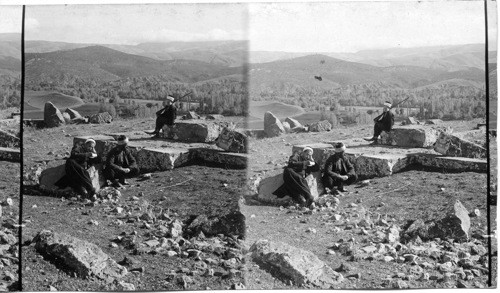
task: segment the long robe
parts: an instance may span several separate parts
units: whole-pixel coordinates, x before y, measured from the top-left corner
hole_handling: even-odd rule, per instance
[[[288,165],[284,170],[283,177],[284,182],[273,194],[280,198],[284,197],[288,195],[297,202],[304,203],[304,200],[312,203],[313,199],[305,177],[311,173],[319,170],[320,168],[317,162],[312,166],[307,166],[308,161],[304,160],[298,152],[296,152],[289,158]]]
[[[374,133],[373,137],[377,138],[381,133],[382,131],[386,131],[387,132],[391,131],[394,124],[394,114],[389,110],[385,112],[378,116],[374,119],[375,123],[374,128]]]
[[[65,174],[55,185],[61,188],[69,186],[76,190],[76,191],[80,192],[82,188],[89,192],[95,191],[92,182],[92,181],[87,170],[92,165],[101,163],[101,157],[89,158],[84,155],[88,152],[83,144],[76,144],[72,149],[70,157],[67,160],[65,166]]]

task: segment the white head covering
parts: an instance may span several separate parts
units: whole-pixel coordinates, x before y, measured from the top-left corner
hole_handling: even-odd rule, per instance
[[[89,138],[85,140],[85,144],[87,144],[89,142],[94,142],[92,143],[96,144],[96,141],[94,139],[90,138]]]
[[[346,149],[346,147],[344,143],[340,142],[338,143],[336,143],[334,147],[335,148],[334,151],[338,153],[339,152],[344,152]]]
[[[172,102],[174,102],[174,98],[170,96],[167,96],[167,100],[168,100]]]
[[[307,146],[303,148],[302,152],[310,151],[312,155],[313,153],[313,149],[310,147]]]
[[[384,106],[385,106],[389,108],[393,107],[392,106],[392,104],[390,102],[386,101],[385,100]]]

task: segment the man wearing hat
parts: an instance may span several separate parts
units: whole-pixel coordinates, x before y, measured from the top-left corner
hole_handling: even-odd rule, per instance
[[[87,169],[93,165],[101,163],[101,159],[97,154],[95,150],[96,141],[89,137],[82,145],[81,143],[77,144],[72,148],[70,157],[67,160],[65,166],[65,175],[60,180],[55,183],[55,185],[61,188],[70,187],[76,191],[77,193],[86,198],[92,198],[95,193],[95,189],[92,184],[92,181],[87,170]]]
[[[313,152],[313,149],[309,147],[305,147],[301,152],[296,152],[289,158],[288,165],[284,170],[283,177],[284,182],[273,194],[280,198],[284,197],[288,195],[294,200],[299,203],[308,206],[313,203],[313,198],[305,177],[311,173],[319,170],[319,165],[314,160],[312,156]]]
[[[328,158],[325,163],[324,174],[322,180],[325,189],[332,189],[336,187],[338,191],[344,192],[347,191],[344,186],[349,185],[353,183],[357,180],[357,176],[354,169],[353,165],[349,161],[344,154],[346,147],[342,142],[334,144],[334,148],[335,153]]]
[[[117,140],[118,142],[117,146],[110,150],[107,157],[106,164],[104,171],[104,175],[106,179],[110,181],[113,186],[118,188],[124,185],[129,185],[125,178],[130,178],[135,177],[138,173],[138,169],[135,158],[131,153],[131,151],[128,146],[129,139],[124,135],[120,135]]]
[[[373,137],[369,138],[363,138],[367,141],[373,141],[372,145],[374,145],[378,144],[378,138],[382,131],[386,131],[387,132],[391,131],[394,124],[394,114],[390,111],[392,106],[391,102],[385,101],[383,109],[383,113],[375,118],[374,121],[375,123],[374,128],[374,132]]]
[[[174,103],[174,98],[168,95],[165,103],[165,107],[162,109],[156,112],[157,117],[156,122],[155,130],[152,132],[146,132],[146,133],[155,135],[155,137],[159,137],[159,133],[163,126],[168,126],[168,129],[166,135],[168,137],[172,136],[171,135],[177,114],[177,110],[173,103]]]

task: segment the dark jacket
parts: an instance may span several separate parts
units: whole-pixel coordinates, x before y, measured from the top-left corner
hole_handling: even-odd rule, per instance
[[[389,110],[385,112],[384,112],[373,120],[377,123],[381,123],[383,127],[383,130],[387,131],[391,131],[394,124],[394,114]]]
[[[75,160],[79,165],[85,169],[86,169],[92,165],[101,163],[102,161],[100,157],[98,156],[94,158],[90,158],[86,157],[86,153],[90,152],[89,151],[85,149],[85,148],[84,144],[77,144],[72,148],[71,153],[69,159]]]
[[[325,163],[324,173],[329,176],[333,178],[338,178],[342,175],[355,175],[355,171],[353,166],[345,156],[345,155],[339,153],[335,153],[329,157]]]
[[[314,166],[307,166],[308,161],[305,161],[301,156],[299,152],[295,152],[289,159],[287,168],[290,168],[304,177],[313,172],[318,171],[320,170],[320,166],[316,161]]]
[[[158,111],[156,113],[158,117],[161,117],[165,119],[165,124],[170,126],[173,125],[174,125],[176,117],[177,117],[177,111],[176,107],[172,104],[173,105],[169,105]]]
[[[106,167],[114,170],[119,171],[123,168],[137,169],[136,161],[129,148],[130,147],[125,147],[117,146],[112,149],[108,154],[106,162]]]

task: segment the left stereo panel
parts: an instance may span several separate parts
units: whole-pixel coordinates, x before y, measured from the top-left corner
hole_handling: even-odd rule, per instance
[[[20,227],[19,223],[20,211],[20,138],[21,77],[22,64],[21,57],[21,50],[22,38],[21,34],[22,22],[22,6],[0,6],[0,291],[20,291],[19,272],[19,243]]]

